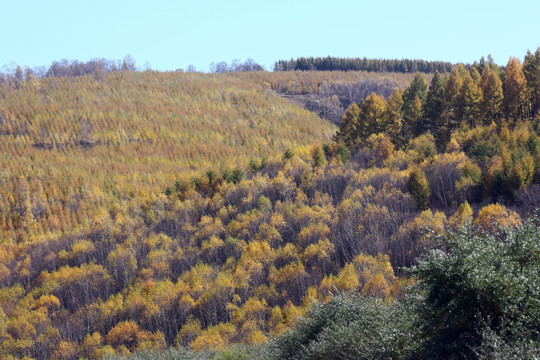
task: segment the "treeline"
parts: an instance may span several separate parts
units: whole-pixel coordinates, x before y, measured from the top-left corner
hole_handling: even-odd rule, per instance
[[[238,59],[234,59],[229,65],[226,61],[221,61],[217,63],[212,62],[209,67],[210,73],[217,73],[240,72],[250,72],[265,71],[265,67],[255,62],[253,59],[250,58],[243,62]]]
[[[90,75],[97,79],[103,80],[105,74],[111,72],[123,71],[136,72],[141,70],[136,64],[135,59],[130,55],[126,55],[122,60],[110,60],[102,58],[98,58],[92,59],[86,62],[75,60],[71,60],[63,59],[59,61],[53,61],[50,66],[23,67],[19,65],[0,73],[0,84],[9,85],[13,87],[19,87],[25,80],[41,79],[53,77],[67,77],[69,78]],[[224,61],[216,63],[212,62],[209,69],[210,73],[255,72],[265,71],[265,67],[257,63],[250,58],[243,62],[238,59],[234,59],[230,64]],[[185,72],[196,72],[195,65],[189,65]],[[146,64],[144,70],[150,70],[150,65]],[[184,72],[184,69],[179,68],[175,72]]]
[[[138,71],[135,60],[130,55],[126,55],[123,60],[109,60],[102,58],[92,59],[86,62],[74,60],[70,61],[66,59],[58,61],[53,61],[49,68],[43,66],[33,67],[35,68],[17,66],[12,71],[8,71],[4,73],[0,73],[0,84],[10,85],[18,87],[22,85],[22,82],[26,80],[41,79],[51,77],[75,77],[87,75],[92,75],[97,78],[101,79],[107,72],[126,71]]]
[[[419,72],[426,73],[433,73],[436,71],[443,73],[450,72],[454,65],[448,62],[404,59],[377,59],[357,58],[341,58],[327,56],[329,57],[301,57],[296,59],[284,60],[280,60],[275,63],[274,71],[292,71],[296,70],[303,71],[353,71],[386,72],[413,73]]]

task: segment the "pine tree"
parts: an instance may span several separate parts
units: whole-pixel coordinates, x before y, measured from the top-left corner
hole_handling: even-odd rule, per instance
[[[335,141],[344,143],[346,146],[351,147],[355,145],[356,138],[358,137],[358,130],[360,115],[360,110],[359,106],[355,102],[348,107],[343,116],[340,128],[336,134],[334,138]]]
[[[317,145],[312,148],[311,152],[312,164],[314,168],[318,168],[324,166],[327,162],[325,154],[323,148],[319,145]]]
[[[503,98],[502,82],[499,77],[498,74],[489,67],[486,66],[482,74],[480,85],[482,92],[482,97],[480,103],[480,110],[484,125],[488,125],[493,121],[497,122],[501,115],[501,110]]]
[[[514,123],[517,120],[523,117],[526,100],[526,94],[525,90],[526,86],[526,80],[523,71],[522,66],[517,58],[511,58],[508,63],[506,69],[506,80],[504,86],[504,107],[507,119],[510,123]]]
[[[391,95],[387,101],[384,116],[384,125],[387,133],[395,146],[400,147],[404,146],[404,140],[402,132],[403,124],[403,111],[402,113],[403,104],[402,93],[396,89]]]
[[[481,80],[481,75],[477,68],[476,67],[472,67],[469,72],[469,73],[473,80],[475,84],[479,85]]]
[[[426,101],[428,85],[425,79],[421,75],[417,73],[410,85],[404,92],[402,97],[404,102],[403,110],[405,125],[408,133],[418,135],[417,125],[422,126],[418,123],[421,118],[418,118],[418,105],[414,102],[420,101],[421,108]]]
[[[423,129],[425,131],[432,131],[436,130],[438,122],[443,110],[445,91],[445,84],[444,79],[437,70],[434,75],[430,84],[429,90],[427,94],[426,101],[424,108],[424,123]]]
[[[417,96],[414,100],[413,105],[408,115],[407,124],[407,136],[410,138],[419,136],[423,131],[423,120],[424,116],[423,107],[421,99]]]
[[[540,46],[533,55],[529,50],[525,58],[523,66],[523,70],[525,77],[527,81],[527,87],[529,91],[532,104],[531,109],[531,115],[535,115],[540,109]]]
[[[467,74],[459,91],[457,106],[457,118],[461,124],[465,124],[471,127],[477,126],[477,122],[480,116],[480,103],[482,92],[470,74]]]
[[[451,132],[459,126],[459,121],[457,111],[457,107],[459,95],[459,92],[463,82],[463,73],[467,72],[462,64],[453,68],[447,82],[445,89],[445,94],[443,104],[443,110],[437,124],[437,129],[436,140],[438,148],[444,148],[450,139]]]
[[[360,105],[352,104],[347,110],[344,115],[340,129],[334,138],[335,142],[341,142],[345,144],[350,148],[365,140],[372,134],[386,131],[385,114],[386,102],[384,98],[372,92]]]
[[[384,115],[386,104],[385,99],[375,93],[371,93],[363,102],[360,111],[360,130],[359,134],[362,140],[367,139],[372,134],[380,133],[386,130],[383,125],[384,123]]]

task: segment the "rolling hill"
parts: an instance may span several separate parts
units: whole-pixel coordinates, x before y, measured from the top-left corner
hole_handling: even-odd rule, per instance
[[[313,114],[268,91],[262,84],[229,74],[211,75],[194,73],[112,72],[100,77],[89,76],[30,79],[16,86],[0,85],[0,196],[3,201],[1,238],[8,241],[21,228],[29,229],[28,221],[34,223],[22,238],[52,231],[66,231],[92,220],[94,209],[121,199],[161,194],[167,185],[180,178],[187,178],[211,168],[222,169],[246,164],[251,160],[283,153],[285,149],[330,140],[335,127]],[[23,215],[22,207],[30,211]]]

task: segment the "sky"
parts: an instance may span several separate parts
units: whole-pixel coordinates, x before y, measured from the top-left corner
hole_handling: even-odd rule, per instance
[[[9,68],[15,64],[23,66],[49,66],[53,61],[62,59],[87,61],[93,58],[122,59],[129,53],[141,69],[148,65],[155,70],[173,70],[193,65],[200,71],[207,71],[211,62],[253,59],[271,70],[275,61],[303,56],[322,56],[384,58],[407,58],[471,63],[483,56],[492,55],[496,63],[504,65],[512,55],[522,60],[528,49],[535,51],[540,45],[540,0],[488,1],[484,0],[422,1],[408,0],[364,1],[335,0],[331,1],[277,0],[260,2],[255,0],[231,0],[227,1],[181,0],[126,1],[122,0],[21,0],[9,1],[0,1],[0,67]]]

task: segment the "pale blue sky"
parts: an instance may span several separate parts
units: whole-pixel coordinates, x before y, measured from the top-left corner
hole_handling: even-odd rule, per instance
[[[212,61],[253,58],[257,62],[270,68],[276,60],[302,56],[325,56],[383,58],[416,58],[457,62],[471,62],[491,53],[498,64],[505,64],[511,55],[522,59],[528,49],[535,50],[540,44],[540,0],[490,1],[459,0],[453,1],[422,0],[396,1],[355,1],[337,0],[331,1],[277,0],[261,2],[254,0],[207,1],[185,0],[181,1],[165,0],[144,1],[104,0],[85,1],[69,0],[3,0],[0,4],[2,19],[0,23],[0,66],[11,63],[30,66],[44,65],[49,66],[53,60],[68,59],[86,61],[93,58],[119,59],[130,53],[142,68],[147,60],[153,69],[172,70],[192,64],[199,70],[206,70]]]

